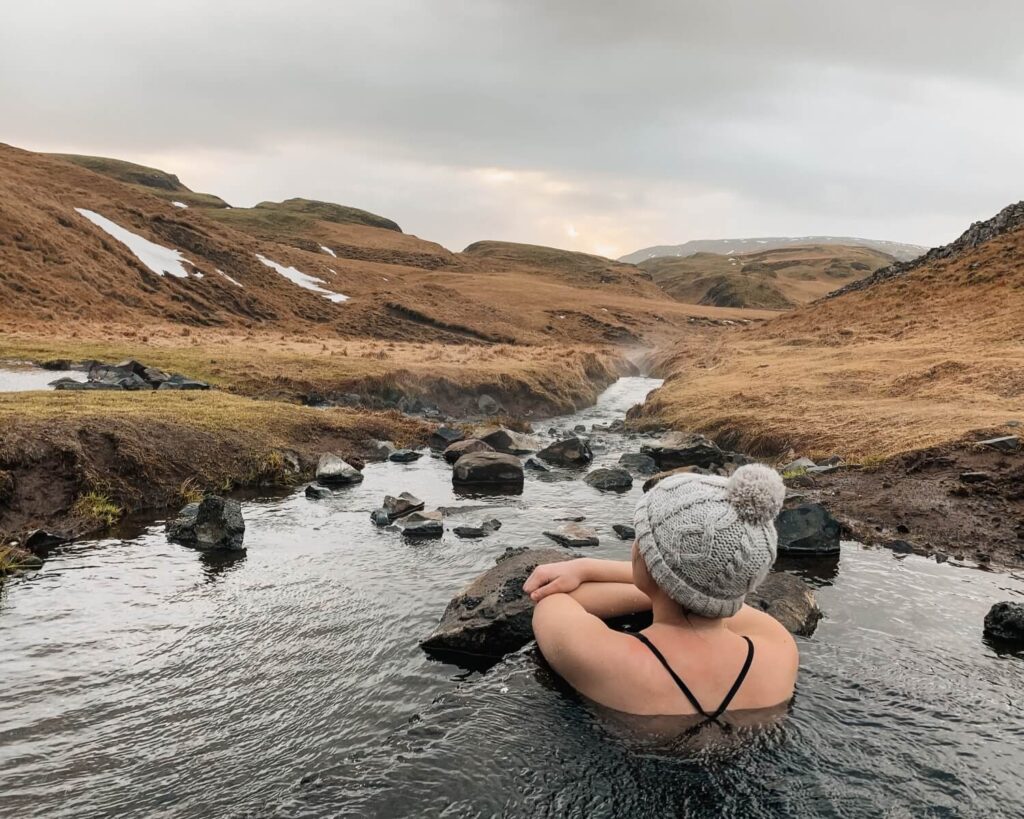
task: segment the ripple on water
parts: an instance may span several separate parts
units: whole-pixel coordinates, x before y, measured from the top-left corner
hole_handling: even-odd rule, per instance
[[[611,535],[611,524],[629,520],[640,487],[622,496],[602,494],[559,469],[545,480],[529,474],[522,497],[464,500],[451,491],[449,467],[433,457],[409,465],[370,465],[364,483],[317,503],[297,494],[246,501],[247,554],[220,560],[166,543],[159,521],[133,536],[74,545],[53,556],[40,573],[11,581],[0,594],[0,697],[11,706],[0,711],[0,814],[16,816],[148,815],[369,816],[1003,816],[1024,814],[1018,755],[1024,733],[1019,693],[1024,687],[1024,659],[999,654],[981,640],[981,621],[992,601],[1024,595],[1024,580],[844,545],[839,563],[813,569],[825,618],[812,639],[801,638],[802,670],[797,698],[781,726],[736,738],[669,747],[628,729],[564,690],[523,651],[482,676],[428,659],[417,647],[454,593],[509,545],[549,546],[540,534],[556,517],[584,513],[603,537],[595,555],[625,559],[629,546]],[[368,515],[385,494],[410,490],[434,506],[493,505],[504,527],[488,539],[411,542],[371,525]],[[560,427],[612,421],[657,382],[623,378],[593,410],[551,422]],[[602,432],[609,445],[598,462],[612,462],[630,441]]]

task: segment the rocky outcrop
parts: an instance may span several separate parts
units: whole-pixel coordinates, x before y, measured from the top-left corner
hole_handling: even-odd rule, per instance
[[[707,469],[724,466],[728,455],[712,441],[702,435],[693,435],[678,442],[658,445],[646,445],[641,448],[641,453],[650,456],[661,471],[668,471],[684,467],[694,466]]]
[[[166,531],[169,540],[202,550],[244,550],[243,541],[245,529],[240,503],[235,500],[212,495],[206,497],[199,503],[190,504],[181,509],[176,519],[167,522]]]
[[[537,457],[544,461],[560,466],[571,467],[585,466],[593,462],[593,453],[587,441],[574,436],[553,443],[537,452]]]
[[[597,489],[604,491],[623,492],[627,491],[632,487],[633,481],[632,476],[625,469],[611,468],[599,468],[587,474],[584,478],[584,482]]]
[[[210,388],[210,384],[178,374],[169,374],[157,368],[147,366],[135,360],[127,360],[116,364],[93,363],[87,374],[87,381],[82,382],[69,378],[62,378],[50,383],[56,390],[205,390]]]
[[[451,600],[432,634],[420,643],[427,652],[447,654],[451,653],[495,660],[533,640],[532,627],[533,602],[522,592],[523,583],[537,565],[571,559],[571,554],[551,549],[508,548],[497,560],[495,566],[479,576]]]
[[[984,622],[984,634],[991,639],[1024,646],[1024,603],[1004,601],[994,604],[986,616]]]
[[[474,452],[463,456],[455,463],[453,471],[453,483],[457,485],[522,485],[524,481],[524,471],[519,459],[512,455],[499,452]]]
[[[778,554],[814,556],[839,554],[842,528],[838,521],[820,504],[809,503],[783,510],[776,519],[775,524],[778,535]]]
[[[776,619],[792,633],[804,636],[813,634],[822,615],[810,586],[802,579],[794,575],[783,572],[772,572],[755,591],[747,595],[746,603],[751,606],[767,613]]]
[[[574,522],[561,525],[556,529],[542,532],[545,536],[562,546],[572,548],[596,547],[600,544],[596,531],[588,527],[582,526]]]
[[[453,443],[444,450],[443,455],[446,462],[450,464],[454,464],[464,455],[475,452],[491,452],[496,451],[490,445],[478,439],[470,438]]]
[[[361,482],[363,478],[362,473],[338,455],[331,453],[325,453],[320,456],[316,472],[316,478],[319,483],[330,486],[340,486],[349,485]]]

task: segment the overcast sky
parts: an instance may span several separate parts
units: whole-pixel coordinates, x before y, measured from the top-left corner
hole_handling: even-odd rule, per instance
[[[395,218],[405,230],[458,249],[477,239],[506,239],[619,255],[653,244],[759,235],[852,235],[933,245],[951,240],[968,225],[1024,197],[1024,5],[1020,0],[858,0],[629,0],[279,0],[34,0],[5,4],[0,31],[0,140],[25,148],[115,156],[172,171],[192,189],[216,193],[236,205],[300,196],[351,204]]]

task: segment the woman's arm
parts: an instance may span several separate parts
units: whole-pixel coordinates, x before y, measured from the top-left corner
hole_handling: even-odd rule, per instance
[[[603,619],[614,618],[651,610],[651,600],[632,583],[610,582],[585,582],[568,595],[578,602],[588,613]]]
[[[633,583],[631,563],[623,561],[614,561],[589,558],[581,558],[572,560],[539,565],[534,570],[523,586],[524,591],[536,602],[553,593],[571,593],[583,583]]]

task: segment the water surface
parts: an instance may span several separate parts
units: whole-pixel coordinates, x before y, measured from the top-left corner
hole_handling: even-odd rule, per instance
[[[0,392],[13,392],[54,389],[48,383],[60,378],[69,377],[81,381],[85,380],[83,371],[67,370],[52,370],[44,369],[29,363],[15,362],[0,362]]]

